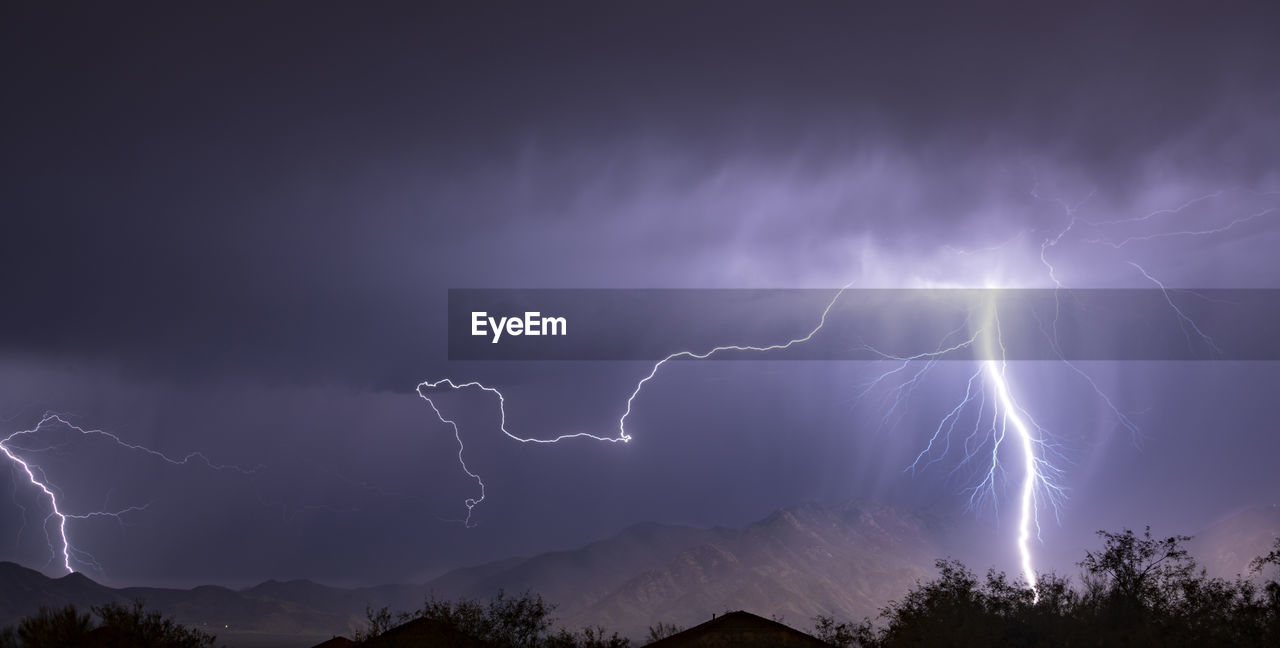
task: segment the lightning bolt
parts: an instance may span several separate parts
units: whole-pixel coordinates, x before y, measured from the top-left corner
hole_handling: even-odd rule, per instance
[[[989,359],[984,361],[984,369],[996,392],[1007,424],[1011,424],[1018,435],[1023,461],[1023,481],[1021,485],[1018,536],[1017,540],[1024,580],[1034,590],[1037,581],[1030,548],[1031,534],[1030,526],[1037,518],[1035,496],[1037,483],[1042,480],[1035,450],[1036,441],[1027,422],[1023,420],[1024,413],[1011,395],[1006,373],[1007,363]]]
[[[631,416],[635,402],[646,384],[653,380],[661,368],[673,360],[682,359],[702,360],[727,351],[766,352],[784,350],[812,339],[825,325],[831,309],[845,292],[852,286],[852,282],[837,290],[822,312],[818,322],[807,334],[789,340],[783,343],[764,346],[734,345],[717,346],[703,352],[683,351],[673,353],[656,362],[647,374],[638,381],[626,401],[625,409],[619,418],[616,436],[601,436],[584,432],[565,434],[549,439],[518,436],[507,429],[507,420],[505,408],[506,398],[500,390],[475,381],[457,383],[448,378],[419,383],[416,390],[419,396],[426,401],[439,420],[451,428],[458,446],[457,456],[462,469],[479,486],[479,496],[463,501],[467,511],[463,524],[468,527],[473,526],[472,512],[486,497],[486,488],[482,478],[467,466],[464,455],[465,447],[458,424],[444,415],[429,394],[431,390],[449,389],[454,391],[466,389],[477,389],[496,396],[500,417],[499,430],[509,438],[522,443],[552,444],[570,439],[581,438],[614,443],[629,443],[632,438],[626,429],[627,419]]]
[[[886,389],[881,427],[887,425],[897,411],[903,410],[916,388],[944,355],[976,346],[980,359],[966,383],[963,397],[941,418],[927,444],[907,469],[913,472],[927,468],[950,454],[959,424],[966,417],[973,418],[973,427],[959,443],[962,455],[953,472],[978,460],[984,464],[980,483],[968,488],[970,508],[977,508],[989,495],[994,506],[997,482],[1004,476],[1003,454],[1011,452],[1018,456],[1017,519],[1016,547],[1023,580],[1039,601],[1032,543],[1041,539],[1040,511],[1047,506],[1057,518],[1067,493],[1060,464],[1069,463],[1059,442],[1018,402],[1001,334],[998,306],[993,298],[976,323],[966,319],[971,336],[952,342],[959,330],[946,334],[934,351],[898,357],[865,345],[861,346],[895,365],[861,387],[856,403],[878,388]],[[1114,402],[1088,373],[1064,356],[1058,341],[1058,321],[1061,314],[1061,293],[1068,290],[1051,255],[1066,238],[1118,251],[1134,245],[1173,238],[1217,236],[1279,211],[1280,206],[1257,210],[1215,226],[1194,228],[1176,226],[1115,238],[1100,235],[1086,240],[1081,234],[1118,225],[1163,227],[1167,218],[1225,195],[1225,190],[1195,197],[1173,208],[1156,210],[1141,216],[1110,221],[1088,220],[1078,215],[1095,193],[1073,203],[1042,194],[1038,177],[1029,193],[1033,198],[1059,206],[1067,219],[1065,225],[1042,238],[1038,257],[1055,292],[1054,318],[1047,329],[1042,321],[1040,327],[1060,361],[1089,386],[1122,427],[1139,440],[1142,430]],[[626,400],[614,435],[575,433],[548,438],[521,437],[507,429],[506,397],[499,389],[476,381],[460,382],[447,378],[419,383],[417,390],[441,422],[451,427],[457,446],[457,458],[463,470],[479,487],[479,496],[466,499],[465,526],[472,526],[474,508],[486,499],[485,481],[466,464],[464,441],[458,423],[444,414],[431,396],[438,391],[474,389],[493,395],[498,403],[501,433],[521,443],[553,444],[577,437],[613,443],[632,441],[626,424],[645,386],[673,359],[706,359],[725,351],[770,352],[810,341],[824,326],[833,306],[852,283],[837,291],[809,333],[781,343],[762,346],[732,345],[715,347],[704,352],[680,351],[659,360],[635,385]],[[1218,349],[1211,338],[1176,303],[1166,285],[1134,261],[1125,261],[1160,290],[1191,341],[1192,332],[1209,348]],[[1022,230],[998,245],[970,250],[944,247],[950,253],[967,257],[999,251],[1027,237],[1034,230]],[[1280,195],[1275,192],[1250,192],[1259,196]]]
[[[983,370],[993,388],[1004,427],[1011,426],[1016,434],[1023,464],[1022,482],[1019,497],[1019,517],[1017,543],[1024,580],[1033,593],[1033,602],[1038,601],[1037,580],[1031,550],[1031,527],[1035,524],[1039,538],[1037,494],[1042,489],[1049,494],[1056,511],[1059,498],[1065,492],[1054,480],[1060,471],[1045,458],[1048,453],[1044,452],[1045,432],[1018,403],[1013,395],[1007,374],[1008,365],[1000,329],[998,308],[993,299],[989,312],[992,328],[984,329],[992,333],[982,338],[986,346],[999,345],[999,360],[989,357],[982,361]]]
[[[1047,457],[1055,451],[1046,433],[1015,400],[1009,384],[997,309],[993,299],[982,324],[967,338],[948,346],[947,340],[956,336],[958,329],[947,334],[935,350],[910,356],[894,356],[867,345],[861,347],[898,364],[863,387],[860,398],[917,362],[924,361],[925,365],[891,390],[894,400],[887,409],[882,424],[901,406],[924,375],[945,355],[979,344],[988,357],[993,357],[998,347],[1000,360],[989,359],[980,361],[980,368],[969,380],[964,399],[944,417],[927,446],[908,469],[915,470],[943,436],[950,445],[951,434],[964,409],[974,402],[980,392],[989,391],[994,404],[990,429],[991,458],[986,478],[974,489],[976,498],[995,488],[1002,442],[1011,426],[1019,442],[1023,471],[1020,501],[1018,545],[1024,579],[1034,589],[1036,578],[1031,551],[1032,527],[1039,533],[1037,497],[1044,497],[1057,509],[1058,502],[1065,496],[1065,489],[1056,482],[1061,472]],[[465,463],[465,444],[457,422],[445,416],[430,395],[430,390],[445,389],[455,390],[475,389],[494,395],[499,406],[500,432],[518,442],[552,444],[572,438],[583,438],[611,442],[629,442],[632,438],[625,426],[644,387],[657,376],[663,366],[675,359],[705,359],[726,351],[765,352],[783,350],[810,340],[824,327],[832,308],[852,284],[848,284],[836,292],[823,310],[816,325],[805,334],[782,343],[764,346],[734,345],[719,346],[703,352],[682,351],[671,354],[656,363],[636,384],[619,419],[616,437],[584,433],[566,434],[546,439],[518,436],[508,429],[505,409],[506,397],[499,389],[475,381],[457,382],[447,378],[420,383],[417,390],[441,422],[451,427],[456,442],[458,459],[465,473],[478,484],[479,496],[464,500],[467,512],[463,525],[471,527],[474,508],[485,500],[486,492],[483,478]],[[985,378],[986,390],[974,390],[974,383],[980,376]],[[965,461],[975,456],[977,450],[968,450]],[[977,418],[981,420],[984,407],[980,406]]]
[[[178,459],[141,445],[127,442],[116,435],[99,429],[88,429],[75,425],[59,414],[46,414],[33,428],[14,432],[0,440],[0,451],[40,494],[49,501],[50,513],[45,519],[43,525],[52,560],[60,556],[63,568],[69,573],[75,572],[74,561],[99,571],[103,568],[92,555],[76,547],[71,541],[68,531],[68,521],[107,517],[112,518],[123,524],[125,515],[146,510],[151,503],[125,507],[114,511],[98,510],[85,513],[69,513],[60,502],[60,491],[49,479],[42,468],[23,456],[48,451],[66,444],[57,444],[40,447],[27,447],[14,442],[31,437],[55,425],[85,436],[99,437],[130,451],[142,453],[176,466],[184,466],[196,461],[216,471],[232,471],[248,475],[263,469],[261,465],[248,469],[236,466],[212,463],[202,452],[192,452]],[[56,519],[57,541],[49,533],[50,522]]]
[[[997,483],[1006,477],[1004,456],[1017,455],[1017,552],[1024,582],[1034,591],[1037,581],[1032,544],[1041,538],[1040,511],[1047,507],[1057,516],[1067,493],[1060,464],[1068,461],[1053,436],[1019,403],[1001,335],[999,309],[993,298],[976,319],[971,312],[962,326],[946,334],[933,351],[896,357],[867,345],[861,346],[895,365],[861,386],[855,403],[883,388],[881,427],[897,425],[916,390],[946,355],[975,347],[981,358],[966,382],[964,393],[933,429],[927,443],[906,470],[913,472],[924,470],[946,458],[958,444],[961,457],[952,471],[981,462],[981,479],[968,489],[970,509],[980,507],[988,497],[998,512]],[[63,569],[73,573],[77,565],[102,570],[96,559],[73,542],[68,529],[72,522],[107,517],[125,525],[125,517],[146,511],[152,502],[109,510],[105,501],[99,511],[69,512],[61,492],[33,457],[58,449],[68,442],[32,445],[41,432],[58,425],[82,436],[100,437],[125,450],[140,453],[175,466],[201,464],[209,469],[251,475],[262,469],[214,463],[200,451],[176,457],[125,440],[107,431],[79,427],[60,414],[46,414],[35,426],[0,439],[0,452],[12,463],[15,503],[19,473],[50,507],[42,525],[52,560],[60,558]],[[1067,219],[1065,225],[1045,236],[1039,243],[1039,260],[1055,290],[1055,314],[1047,330],[1043,321],[1040,326],[1061,361],[1089,385],[1122,426],[1137,438],[1141,431],[1086,372],[1065,357],[1058,345],[1059,292],[1068,292],[1054,257],[1061,243],[1085,230],[1099,233],[1094,239],[1073,239],[1116,251],[1177,237],[1206,237],[1226,234],[1246,224],[1280,212],[1277,206],[1254,210],[1217,225],[1202,227],[1175,226],[1114,237],[1105,235],[1106,229],[1117,226],[1162,226],[1171,217],[1223,196],[1223,190],[1194,198],[1170,209],[1160,209],[1142,216],[1109,221],[1089,220],[1078,215],[1094,193],[1074,203],[1042,195],[1037,179],[1030,196],[1059,206]],[[442,423],[452,430],[462,471],[477,485],[477,495],[465,499],[464,527],[474,526],[473,510],[488,497],[484,479],[466,463],[466,447],[459,424],[445,413],[432,396],[440,392],[474,390],[493,396],[498,406],[500,433],[519,443],[554,444],[578,438],[608,443],[629,443],[633,437],[627,426],[644,390],[674,360],[705,360],[726,352],[770,353],[809,342],[824,328],[833,308],[853,283],[836,290],[810,330],[789,340],[767,345],[734,344],[672,353],[654,363],[634,384],[611,433],[572,432],[549,438],[517,435],[508,427],[505,393],[479,381],[457,381],[449,377],[418,383],[416,391]],[[1124,261],[1161,292],[1191,342],[1193,336],[1210,349],[1219,350],[1214,341],[1176,302],[1167,285],[1135,261]],[[968,257],[1000,252],[1037,232],[1024,228],[997,245],[970,250],[946,246],[948,253]],[[290,507],[282,502],[262,500],[263,505],[280,508],[283,519],[291,518]],[[388,496],[410,497],[399,493],[384,493],[370,484],[343,479],[354,485]],[[321,504],[297,509],[347,511]],[[967,434],[958,428],[970,417],[974,423]]]
[[[951,452],[952,440],[959,422],[967,414],[973,417],[975,427],[963,440],[963,453],[954,471],[981,458],[985,465],[980,482],[966,490],[970,493],[969,506],[976,509],[989,494],[995,503],[994,493],[1003,470],[1002,454],[1006,452],[1005,443],[1012,433],[1022,469],[1018,500],[1018,532],[1016,540],[1023,579],[1038,601],[1035,587],[1037,580],[1031,548],[1032,539],[1041,537],[1038,515],[1040,501],[1047,502],[1056,514],[1067,490],[1059,483],[1062,471],[1054,462],[1063,458],[1051,436],[1016,400],[1011,387],[996,298],[998,291],[992,291],[977,321],[965,321],[973,331],[970,337],[952,346],[912,356],[894,356],[871,349],[884,359],[899,363],[895,367],[880,374],[864,389],[863,394],[896,378],[912,363],[925,361],[924,368],[890,389],[891,393],[900,392],[903,385],[917,383],[942,356],[960,349],[975,348],[979,356],[976,369],[967,380],[964,395],[941,419],[925,447],[905,470],[915,473],[940,461]],[[898,398],[888,406],[890,412],[904,405]],[[935,454],[935,448],[940,445],[943,449]]]

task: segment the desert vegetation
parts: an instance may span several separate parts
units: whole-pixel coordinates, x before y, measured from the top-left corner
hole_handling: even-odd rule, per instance
[[[1149,528],[1144,531],[1099,532],[1102,548],[1085,553],[1078,582],[1053,574],[1040,575],[1034,589],[993,569],[980,577],[956,560],[938,560],[938,577],[918,584],[900,599],[890,602],[875,620],[847,621],[817,616],[812,634],[834,648],[895,648],[899,646],[1280,646],[1280,538],[1269,552],[1253,561],[1249,573],[1230,579],[1210,578],[1185,549],[1187,536],[1153,537]],[[596,626],[572,630],[557,627],[553,605],[532,591],[513,596],[501,591],[491,601],[427,599],[418,611],[393,613],[386,608],[366,610],[367,625],[348,645],[383,646],[451,645],[514,648],[630,648],[632,640]],[[0,648],[120,647],[207,648],[214,645],[214,635],[181,625],[137,602],[130,606],[110,603],[82,612],[73,607],[41,608],[39,612],[0,632]],[[677,635],[681,628],[662,622],[650,628],[646,644]]]
[[[22,620],[17,626],[0,631],[0,648],[207,648],[214,645],[215,636],[201,630],[181,625],[155,611],[147,611],[140,600],[130,605],[109,603],[91,608],[91,613],[83,613],[70,605],[59,608],[41,607],[38,613]]]
[[[1188,536],[1153,537],[1149,528],[1144,531],[1099,532],[1103,547],[1082,557],[1079,582],[1053,574],[1042,574],[1033,589],[993,569],[980,577],[956,560],[938,560],[938,577],[917,586],[882,610],[879,618],[852,622],[817,616],[812,634],[835,648],[890,648],[900,646],[1280,646],[1280,587],[1275,572],[1280,571],[1280,538],[1271,552],[1254,560],[1249,574],[1231,580],[1209,577],[1185,549]],[[554,629],[553,607],[532,592],[512,598],[501,594],[491,602],[429,600],[421,611],[393,616],[386,609],[369,613],[369,629],[357,640],[369,642],[398,625],[417,619],[428,619],[491,645],[523,648],[628,647],[631,641],[600,628],[585,628],[577,633]],[[678,628],[662,622],[650,628],[649,643],[676,634]]]
[[[820,616],[815,621],[815,635],[832,646],[870,648],[920,646],[1280,646],[1280,586],[1274,573],[1280,566],[1280,538],[1271,552],[1252,561],[1253,576],[1272,574],[1263,583],[1240,576],[1232,580],[1208,577],[1184,548],[1189,537],[1153,538],[1148,527],[1141,535],[1128,529],[1118,533],[1098,532],[1104,544],[1100,551],[1089,551],[1078,564],[1083,569],[1079,584],[1052,574],[1042,575],[1033,590],[995,570],[980,578],[959,562],[940,559],[938,578],[916,586],[907,595],[883,608],[879,619],[851,623]]]
[[[426,621],[436,628],[457,632],[489,645],[516,648],[628,648],[631,644],[630,640],[599,627],[585,627],[576,632],[561,628],[555,629],[554,605],[544,601],[540,595],[530,592],[510,597],[501,589],[496,597],[487,602],[468,600],[453,601],[428,598],[423,608],[411,613],[405,612],[393,614],[385,607],[378,610],[367,610],[368,628],[355,637],[356,642],[377,644],[379,638],[386,637],[396,629],[416,621]]]

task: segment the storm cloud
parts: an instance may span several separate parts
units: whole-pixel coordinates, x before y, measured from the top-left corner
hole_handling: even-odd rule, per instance
[[[642,365],[448,363],[445,292],[451,288],[779,288],[999,286],[1050,287],[1043,247],[1078,215],[1091,223],[1135,218],[1192,203],[1177,220],[1210,230],[1259,213],[1214,235],[1105,246],[1148,231],[1133,225],[1082,225],[1047,252],[1063,280],[1076,287],[1152,287],[1125,262],[1134,259],[1176,288],[1273,288],[1280,179],[1280,46],[1274,37],[1280,14],[1268,3],[1096,3],[1085,6],[729,3],[408,5],[6,6],[0,30],[6,94],[1,176],[0,297],[0,412],[19,430],[45,410],[72,411],[86,424],[179,452],[195,449],[267,471],[244,481],[196,471],[128,477],[103,466],[57,480],[81,506],[177,488],[132,530],[84,525],[78,533],[117,583],[309,576],[356,582],[415,578],[455,564],[579,543],[645,518],[729,525],[799,500],[875,497],[954,511],[956,485],[939,476],[901,476],[940,402],[881,436],[847,403],[859,366],[683,368],[647,397],[651,440],[622,447],[573,444],[559,452],[509,445],[492,433],[493,404],[474,394],[455,398],[477,463],[493,479],[482,526],[465,531],[452,522],[472,487],[456,465],[453,442],[413,392],[420,380],[455,374],[515,386],[514,412],[534,433],[610,425]],[[1175,408],[1152,416],[1142,452],[1091,406],[1084,412],[1048,395],[1037,400],[1062,427],[1090,430],[1076,448],[1081,482],[1062,536],[1072,539],[1137,511],[1192,528],[1231,508],[1265,500],[1277,485],[1246,469],[1275,447],[1274,408],[1259,397],[1276,376],[1269,363],[1236,367],[1100,367],[1100,380],[1134,411],[1194,393],[1236,436],[1215,437],[1219,479],[1187,507],[1105,500],[1109,487],[1175,483],[1200,452],[1201,420]],[[19,541],[0,556],[39,564],[45,544],[16,511],[0,513]],[[218,542],[212,528],[248,528],[243,544]],[[1114,468],[1143,461],[1137,477]]]

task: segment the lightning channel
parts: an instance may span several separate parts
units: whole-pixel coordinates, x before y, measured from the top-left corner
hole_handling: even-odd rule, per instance
[[[553,444],[570,439],[581,438],[613,443],[629,443],[632,438],[626,428],[627,420],[632,414],[635,403],[645,386],[657,376],[662,367],[675,360],[682,359],[703,360],[728,351],[761,352],[781,351],[809,341],[824,327],[831,310],[841,297],[854,284],[850,282],[836,291],[823,310],[816,325],[805,334],[782,343],[764,346],[738,345],[717,346],[703,352],[681,351],[670,354],[655,363],[646,375],[638,381],[625,402],[625,408],[618,420],[616,436],[604,436],[583,432],[563,434],[552,438],[521,437],[507,429],[506,398],[500,390],[477,381],[457,382],[447,378],[419,383],[416,390],[419,396],[426,401],[439,420],[451,428],[458,447],[457,458],[463,470],[469,478],[476,482],[479,492],[477,497],[467,498],[464,502],[467,511],[463,524],[468,527],[473,526],[472,514],[475,507],[485,500],[486,487],[481,476],[468,466],[465,459],[465,445],[457,422],[445,416],[430,395],[430,390],[446,389],[453,390],[475,389],[491,394],[497,399],[500,418],[499,430],[509,438],[522,443]]]
[[[1016,549],[1022,579],[1038,603],[1034,544],[1042,540],[1041,511],[1048,509],[1057,519],[1068,494],[1063,466],[1070,464],[1062,444],[1021,405],[1001,331],[995,292],[976,322],[971,311],[961,328],[946,334],[934,350],[910,355],[893,355],[866,344],[860,348],[893,365],[856,389],[855,407],[877,390],[882,390],[880,426],[885,427],[905,410],[912,394],[946,355],[971,348],[976,352],[975,370],[967,376],[963,394],[943,413],[923,448],[905,470],[914,473],[925,470],[958,450],[960,456],[950,474],[979,463],[981,479],[967,489],[970,509],[977,509],[988,500],[999,515],[997,487],[1012,476],[1016,483]],[[1038,177],[1029,192],[1033,198],[1059,206],[1066,222],[1039,241],[1038,258],[1054,291],[1054,314],[1049,326],[1034,313],[1057,358],[1085,383],[1136,441],[1142,431],[1090,374],[1066,357],[1058,341],[1063,293],[1072,294],[1058,268],[1057,252],[1065,241],[1119,251],[1137,243],[1181,237],[1201,237],[1221,234],[1280,210],[1277,206],[1250,213],[1213,227],[1192,228],[1175,226],[1117,238],[1087,238],[1084,233],[1119,224],[1169,226],[1165,219],[1223,196],[1225,190],[1198,196],[1169,209],[1159,209],[1140,216],[1110,221],[1086,220],[1079,213],[1094,195],[1094,191],[1075,203],[1042,194]],[[441,391],[476,390],[492,396],[497,401],[501,434],[520,443],[553,444],[576,438],[623,444],[633,440],[627,424],[644,390],[669,362],[680,359],[702,360],[727,351],[767,352],[781,350],[810,341],[825,325],[833,307],[852,283],[838,290],[821,313],[816,325],[805,334],[773,345],[724,345],[701,351],[677,351],[656,362],[638,379],[625,401],[614,432],[607,434],[577,432],[546,438],[516,435],[508,428],[505,393],[481,382],[444,378],[418,383],[417,390],[440,422],[452,430],[462,471],[476,484],[477,494],[466,499],[464,526],[474,526],[473,511],[488,495],[483,478],[466,463],[466,446],[458,422],[444,413],[432,396]],[[1161,291],[1183,329],[1216,351],[1214,341],[1173,299],[1167,286],[1135,261],[1124,260]],[[966,257],[1001,251],[1037,230],[1019,230],[999,245],[968,250],[945,246],[944,251]],[[1006,456],[1017,457],[1007,470]]]
[[[191,452],[179,459],[141,445],[127,442],[115,434],[98,429],[87,429],[71,422],[59,414],[46,414],[33,428],[14,432],[0,440],[0,450],[13,466],[42,497],[48,500],[50,512],[43,524],[50,551],[51,561],[60,557],[62,567],[68,574],[77,571],[73,563],[79,563],[101,572],[103,568],[92,555],[76,547],[69,535],[68,522],[72,520],[87,520],[97,518],[112,518],[124,525],[125,515],[145,511],[152,503],[130,506],[111,511],[101,510],[78,513],[69,512],[61,502],[61,493],[48,477],[43,469],[26,455],[47,451],[66,444],[54,444],[36,448],[23,446],[15,441],[32,437],[56,425],[81,435],[103,438],[120,447],[154,457],[175,466],[183,466],[193,463],[200,463],[216,471],[232,471],[243,474],[252,474],[262,469],[261,465],[248,469],[237,466],[213,463],[204,453]],[[48,532],[51,524],[56,527],[56,539]]]

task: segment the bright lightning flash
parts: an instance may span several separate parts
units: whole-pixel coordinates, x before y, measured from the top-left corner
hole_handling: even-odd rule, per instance
[[[976,507],[990,494],[993,503],[998,478],[1005,473],[1001,459],[1003,443],[1012,433],[1021,464],[1016,542],[1023,579],[1038,602],[1037,579],[1032,552],[1033,535],[1040,537],[1039,511],[1043,502],[1057,514],[1066,494],[1058,462],[1065,460],[1059,446],[1017,401],[1012,388],[1000,330],[997,305],[992,301],[970,338],[954,343],[949,342],[956,330],[944,337],[935,351],[909,356],[894,356],[863,346],[898,365],[867,383],[857,396],[859,401],[877,388],[898,381],[889,391],[882,426],[902,410],[924,377],[946,353],[973,346],[979,347],[978,368],[967,381],[963,399],[942,418],[928,444],[907,470],[923,469],[949,455],[958,423],[968,410],[975,422],[972,431],[960,441],[961,456],[956,468],[980,461],[983,465],[981,482],[970,489],[970,507]],[[822,329],[832,308],[848,288],[846,284],[828,303],[815,327],[804,335],[779,344],[760,346],[733,345],[716,347],[704,352],[680,351],[660,360],[636,384],[627,399],[615,435],[567,434],[547,439],[516,436],[506,428],[505,395],[496,388],[476,381],[458,382],[448,378],[420,383],[416,390],[443,423],[451,427],[458,447],[457,457],[465,473],[479,485],[479,496],[466,499],[465,526],[472,526],[472,512],[486,497],[484,481],[464,461],[465,446],[458,424],[441,412],[431,395],[438,390],[477,389],[494,395],[498,400],[501,433],[521,443],[554,444],[574,437],[609,442],[629,442],[632,438],[625,425],[641,392],[665,364],[676,359],[705,359],[724,351],[770,352],[807,342]],[[1057,294],[1066,288],[1050,255],[1075,230],[1102,233],[1082,243],[1115,250],[1175,237],[1205,237],[1219,235],[1280,211],[1278,206],[1231,219],[1226,225],[1192,228],[1174,226],[1115,239],[1104,234],[1108,227],[1152,226],[1191,207],[1219,197],[1222,191],[1195,198],[1176,208],[1158,210],[1141,217],[1107,221],[1087,221],[1076,214],[1093,195],[1075,203],[1044,197],[1039,191],[1039,180],[1029,193],[1034,199],[1058,205],[1068,219],[1063,229],[1048,233],[1039,245],[1039,260]],[[1118,424],[1138,439],[1141,432],[1129,416],[1122,412],[1089,374],[1064,356],[1058,344],[1059,302],[1051,327],[1041,329],[1063,363],[1088,384],[1115,417]],[[1162,291],[1185,331],[1194,332],[1203,343],[1216,350],[1212,340],[1177,307],[1165,285],[1136,263],[1125,260]],[[1026,236],[1025,230],[998,246],[969,251],[948,248],[952,253],[968,256],[990,252],[998,253]],[[913,371],[907,369],[920,361],[924,367]],[[1261,197],[1278,194],[1250,192]]]
[[[900,418],[915,390],[943,356],[960,349],[979,347],[978,369],[968,378],[962,399],[941,419],[928,443],[907,470],[924,469],[952,453],[953,437],[960,447],[960,459],[953,472],[966,465],[981,464],[981,481],[970,489],[969,506],[976,507],[990,495],[994,506],[997,481],[1005,473],[1001,458],[1005,440],[1012,434],[1021,465],[1016,540],[1023,578],[1034,593],[1037,580],[1032,553],[1033,531],[1040,538],[1038,514],[1042,504],[1057,512],[1066,495],[1058,462],[1066,460],[1047,430],[1040,426],[1016,400],[1001,339],[997,305],[992,301],[978,324],[966,323],[973,336],[952,343],[957,329],[943,338],[934,351],[908,356],[894,356],[864,347],[897,365],[865,385],[857,395],[859,401],[881,386],[887,391],[882,426]],[[103,437],[120,448],[149,455],[177,467],[197,462],[215,470],[252,474],[261,469],[214,464],[199,451],[177,458],[124,440],[111,433],[79,427],[58,415],[47,414],[35,427],[0,438],[0,452],[50,506],[43,525],[52,561],[60,556],[63,569],[73,573],[76,564],[102,570],[93,556],[75,546],[69,534],[69,521],[111,516],[122,523],[125,515],[146,510],[150,503],[109,510],[69,513],[61,492],[32,456],[59,448],[59,444],[36,447],[41,432],[57,425],[84,436]],[[1280,206],[1271,205],[1215,225],[1162,224],[1223,195],[1223,190],[1195,198],[1173,209],[1156,210],[1144,216],[1108,221],[1089,221],[1077,215],[1092,195],[1074,203],[1042,196],[1038,179],[1029,194],[1035,199],[1058,205],[1068,219],[1064,228],[1047,233],[1039,245],[1039,259],[1056,291],[1066,290],[1054,258],[1069,234],[1079,238],[1087,231],[1096,237],[1071,241],[1114,251],[1129,250],[1169,239],[1215,237],[1248,227],[1280,212]],[[477,381],[457,381],[447,378],[419,383],[416,391],[441,421],[452,429],[457,445],[457,458],[465,474],[478,484],[478,496],[466,499],[465,527],[473,526],[472,512],[486,497],[485,482],[465,463],[465,445],[458,424],[443,413],[431,396],[440,391],[480,390],[497,398],[501,433],[520,443],[553,444],[576,438],[615,443],[633,440],[626,426],[642,391],[668,362],[679,359],[702,360],[729,351],[769,353],[809,342],[824,326],[833,307],[851,284],[837,290],[808,333],[777,344],[717,346],[702,352],[687,350],[673,353],[655,363],[630,392],[613,434],[570,433],[550,438],[521,437],[507,429],[506,397],[500,390]],[[1058,310],[1050,328],[1041,327],[1062,362],[1082,378],[1135,440],[1141,435],[1136,424],[1114,404],[1089,374],[1063,356],[1058,344]],[[1176,305],[1169,288],[1137,262],[1124,260],[1147,281],[1160,288],[1191,344],[1194,338],[1216,352],[1214,341]],[[1024,229],[1000,245],[967,251],[948,247],[949,252],[966,257],[999,253],[1037,231]],[[973,429],[961,439],[956,427],[965,415],[974,419]],[[1262,198],[1280,195],[1276,192],[1247,192]]]
[[[986,496],[994,494],[1003,466],[1001,458],[1005,440],[1013,434],[1021,465],[1021,482],[1019,494],[1017,547],[1024,581],[1038,601],[1037,580],[1031,549],[1033,525],[1039,538],[1038,500],[1045,500],[1056,513],[1066,491],[1058,482],[1062,472],[1054,462],[1062,458],[1048,431],[1038,424],[1013,396],[1000,324],[998,305],[993,290],[991,300],[983,306],[980,319],[973,326],[973,336],[945,349],[941,344],[938,350],[912,356],[893,356],[866,346],[886,360],[895,361],[896,367],[882,373],[864,387],[859,398],[894,379],[902,381],[888,391],[893,400],[887,403],[882,423],[904,408],[913,391],[941,357],[956,350],[977,347],[978,367],[967,381],[964,396],[940,421],[927,444],[907,470],[921,470],[941,460],[950,453],[957,424],[967,411],[973,412],[974,428],[963,440],[961,456],[955,468],[982,461],[982,480],[970,489],[970,508],[976,508]],[[906,368],[921,360],[925,365],[908,378],[901,378]]]
[[[68,534],[68,521],[105,517],[113,518],[123,523],[123,515],[146,510],[150,502],[113,511],[92,511],[80,514],[69,513],[59,501],[60,491],[49,479],[40,466],[24,456],[47,450],[52,447],[36,448],[19,445],[14,442],[22,437],[32,437],[57,424],[80,435],[104,438],[122,448],[150,455],[175,466],[182,466],[194,462],[202,463],[209,468],[218,471],[227,470],[251,475],[264,467],[262,466],[246,469],[235,466],[214,464],[201,452],[192,452],[179,459],[140,445],[128,443],[112,433],[101,430],[82,428],[55,414],[47,414],[31,429],[17,431],[0,440],[0,451],[49,502],[50,512],[43,525],[52,558],[60,555],[63,568],[69,573],[76,571],[73,560],[101,571],[101,567],[91,554],[75,547]],[[56,519],[57,541],[49,533],[50,521]]]
[[[808,341],[822,329],[832,308],[851,284],[847,284],[838,290],[825,307],[817,324],[806,335],[792,339],[784,343],[764,346],[730,345],[716,347],[704,352],[681,351],[671,354],[654,364],[648,374],[638,381],[627,400],[625,410],[618,419],[617,436],[599,436],[584,432],[561,435],[550,439],[521,437],[510,432],[506,426],[505,397],[499,390],[476,381],[457,383],[448,378],[420,383],[417,387],[417,394],[427,402],[441,422],[451,426],[458,445],[458,459],[465,473],[478,484],[480,491],[478,498],[469,498],[464,501],[468,513],[462,522],[469,527],[473,525],[471,519],[473,508],[485,500],[485,485],[481,477],[467,466],[464,457],[465,446],[457,423],[445,417],[429,395],[428,391],[446,388],[452,390],[474,388],[493,394],[498,400],[500,419],[499,429],[505,436],[522,443],[551,444],[574,438],[587,438],[597,441],[628,443],[632,438],[626,429],[626,422],[632,412],[634,403],[647,383],[654,379],[660,369],[670,361],[680,359],[702,360],[727,351],[765,352],[783,350]]]
[[[1041,470],[1041,459],[1037,457],[1036,446],[1043,439],[1034,438],[1031,427],[1041,430],[1018,404],[1012,395],[1007,375],[1007,362],[1004,358],[1003,347],[999,332],[998,310],[993,303],[989,312],[994,324],[994,334],[983,338],[987,345],[998,344],[1001,349],[1001,359],[989,358],[982,361],[984,371],[994,390],[1005,424],[1012,426],[1018,438],[1023,462],[1022,484],[1019,497],[1018,547],[1024,580],[1033,593],[1034,600],[1038,601],[1038,592],[1035,588],[1037,581],[1030,548],[1032,523],[1038,525],[1036,501],[1037,485],[1048,482]]]

